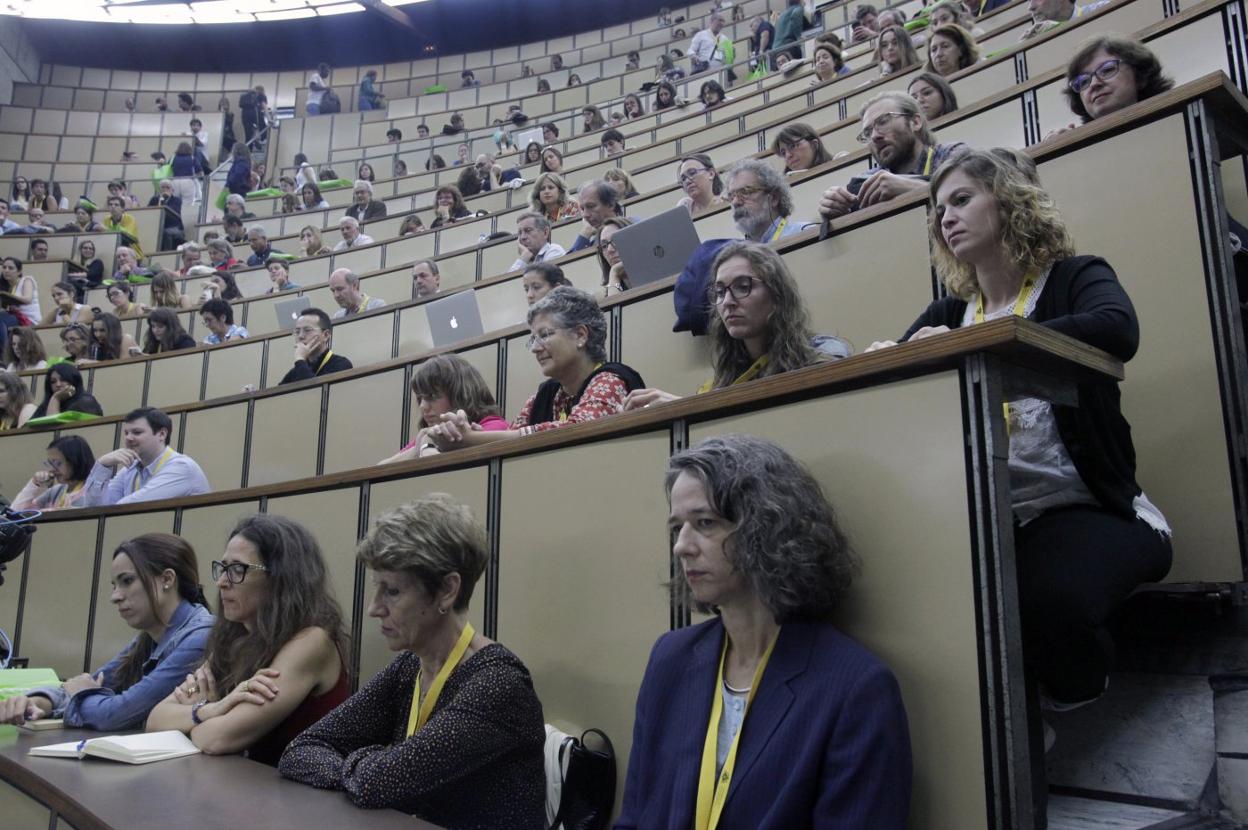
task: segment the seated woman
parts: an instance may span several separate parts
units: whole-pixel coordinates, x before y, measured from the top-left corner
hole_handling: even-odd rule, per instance
[[[710,80],[703,83],[700,88],[698,99],[703,105],[703,110],[708,110],[730,100],[727,96],[723,86],[716,81]]]
[[[437,228],[470,216],[471,214],[458,188],[452,185],[445,185],[435,190],[434,208],[436,217],[431,224],[430,228]]]
[[[1082,44],[1067,66],[1065,95],[1072,111],[1082,123],[1087,123],[1171,89],[1174,85],[1173,80],[1164,74],[1160,61],[1150,49],[1137,39],[1113,34],[1095,36]],[[1047,133],[1046,139],[1074,129],[1080,124],[1073,122]]]
[[[61,228],[61,232],[82,233],[101,233],[105,231],[104,226],[94,220],[95,206],[80,201],[74,210],[74,221]]]
[[[562,174],[563,170],[563,154],[556,148],[552,146],[544,149],[542,153],[542,159],[539,169],[541,173],[549,173]]]
[[[489,386],[477,370],[459,355],[447,354],[432,357],[420,364],[413,375],[411,386],[420,414],[417,436],[396,454],[378,463],[386,464],[410,460],[438,453],[436,446],[425,438],[425,430],[440,419],[443,413],[464,410],[470,423],[479,424],[483,430],[506,430],[508,425],[501,415]]]
[[[241,291],[238,287],[236,279],[232,272],[225,270],[218,270],[210,274],[201,284],[201,294],[200,299],[201,303],[211,299],[222,299],[228,301],[242,299]]]
[[[60,338],[67,358],[70,363],[77,365],[90,362],[91,331],[85,325],[73,323],[66,326],[60,333]]]
[[[307,257],[318,256],[331,253],[330,247],[323,242],[318,228],[310,225],[303,227],[300,232],[300,244],[302,256]]]
[[[113,314],[120,319],[126,319],[138,316],[143,312],[140,305],[134,301],[134,288],[127,282],[115,282],[106,288],[106,296],[113,309]]]
[[[534,141],[530,141],[526,146],[522,164],[540,164],[541,160],[542,146],[540,142]]]
[[[665,480],[675,561],[672,592],[712,619],[662,635],[653,648],[637,699],[633,742],[617,828],[858,828],[901,830],[907,826],[912,774],[907,717],[896,678],[879,658],[837,630],[832,622],[857,566],[847,539],[815,476],[777,445],[750,435],[730,434],[707,439],[669,459]]]
[[[685,195],[679,200],[678,205],[685,207],[695,216],[727,202],[722,195],[724,187],[719,175],[710,157],[704,154],[695,154],[683,158],[678,165],[678,182]]]
[[[34,414],[36,406],[33,402],[29,387],[18,375],[7,371],[0,371],[0,431],[4,431],[21,428]]]
[[[1098,380],[1079,383],[1076,406],[1054,404],[1038,399],[1010,400],[1007,411],[1010,483],[1025,666],[1029,679],[1039,680],[1047,702],[1076,705],[1099,697],[1106,687],[1111,660],[1106,619],[1139,584],[1163,579],[1172,559],[1170,528],[1137,484],[1129,423],[1122,416],[1118,383]],[[1024,317],[1128,361],[1139,345],[1139,326],[1132,304],[1112,268],[1100,257],[1078,255],[1051,197],[1041,187],[1031,160],[1011,150],[972,151],[943,165],[932,180],[930,234],[934,263],[951,296],[932,303],[900,340],[921,340],[956,328],[1012,315]],[[883,340],[870,349],[896,345]]]
[[[425,229],[423,221],[419,215],[413,213],[404,218],[399,229],[399,236],[404,237],[411,236]]]
[[[80,303],[75,302],[76,290],[74,284],[67,282],[57,282],[52,286],[51,295],[54,305],[42,318],[40,325],[64,325],[72,322],[91,323],[92,313],[91,309]]]
[[[0,290],[14,297],[14,302],[9,306],[22,325],[37,326],[43,317],[39,300],[37,283],[33,276],[24,274],[22,260],[9,256],[0,261]]]
[[[161,307],[153,310],[149,315],[147,321],[147,331],[144,339],[143,352],[147,354],[155,354],[185,349],[196,348],[196,342],[185,330],[178,315],[170,308]]]
[[[772,152],[785,161],[785,174],[805,171],[822,164],[832,161],[832,157],[825,147],[819,134],[808,124],[797,122],[786,126],[778,132],[771,146]]]
[[[941,76],[931,72],[924,72],[912,79],[907,91],[919,104],[929,122],[954,111],[958,108],[956,95],[950,84]]]
[[[634,119],[642,117],[646,114],[640,97],[635,93],[629,93],[624,97],[623,106],[624,116],[629,119]]]
[[[544,722],[542,709],[526,667],[510,650],[475,631],[468,619],[469,602],[490,558],[484,531],[466,507],[444,494],[431,494],[380,516],[358,548],[358,559],[371,571],[376,592],[367,612],[378,619],[388,647],[400,654],[341,706],[297,737],[282,756],[278,771],[285,777],[323,789],[341,789],[357,807],[398,809],[443,826],[542,830],[545,826]]]
[[[600,109],[596,106],[591,104],[583,107],[582,112],[583,119],[582,132],[585,133],[605,128],[606,123]]]
[[[84,380],[78,369],[72,363],[59,363],[50,367],[45,377],[45,390],[44,399],[36,409],[32,417],[43,417],[73,411],[97,415],[103,415],[101,406],[92,395],[84,391]],[[87,335],[85,328],[74,323],[66,329],[77,329],[84,342]]]
[[[146,723],[147,731],[179,730],[207,754],[245,753],[254,760],[274,766],[291,740],[349,697],[349,679],[344,667],[345,637],[341,612],[333,597],[325,561],[315,537],[301,524],[279,515],[258,514],[242,519],[232,530],[221,561],[213,561],[210,570],[220,591],[220,611],[208,641],[204,663],[151,711]]]
[[[78,435],[62,435],[47,446],[43,468],[34,472],[27,483],[14,499],[11,507],[16,510],[36,509],[43,512],[78,507],[85,493],[84,484],[95,462],[93,453],[87,441]]]
[[[208,265],[193,266],[186,271],[186,276],[195,276],[203,274],[205,267],[209,272],[232,269],[239,266],[238,260],[234,258],[232,244],[224,239],[216,238],[206,243],[209,261]]]
[[[619,229],[633,225],[634,221],[625,217],[613,216],[604,221],[598,232],[595,244],[598,260],[602,274],[602,281],[604,297],[630,288],[627,274],[624,269],[623,263],[611,239]]]
[[[44,369],[47,365],[47,355],[41,339],[33,329],[25,327],[14,327],[9,330],[4,352],[3,362],[6,371],[15,373],[23,371]]]
[[[619,201],[638,196],[639,193],[628,171],[622,168],[609,168],[602,173],[602,180],[612,185],[619,195]]]
[[[190,297],[180,292],[178,283],[175,274],[167,270],[162,270],[153,277],[150,287],[152,303],[147,308],[189,309],[194,307],[194,302]]]
[[[961,0],[941,0],[929,8],[928,19],[928,25],[929,31],[944,25],[957,25],[962,28],[976,38],[982,37],[986,32],[976,24],[975,18],[967,9]]]
[[[91,327],[93,338],[91,346],[91,360],[96,361],[108,361],[126,358],[140,351],[133,337],[128,333],[123,331],[120,320],[113,314],[103,312],[93,320]]]
[[[269,260],[267,267],[272,285],[265,293],[269,294],[282,293],[288,291],[301,290],[301,285],[295,283],[290,279],[289,264],[286,260],[274,258]]]
[[[676,90],[673,84],[666,80],[659,83],[656,89],[654,103],[651,109],[656,112],[679,106],[685,105],[677,96]]]
[[[101,284],[104,278],[104,265],[102,260],[97,257],[95,243],[90,239],[79,242],[77,258],[70,258],[67,262],[67,276],[70,281],[76,283],[82,283],[81,291],[76,287],[80,301],[86,289],[97,287]]]
[[[463,410],[441,415],[442,422],[429,428],[426,433],[441,451],[518,437],[598,419],[621,411],[628,392],[645,385],[639,374],[626,365],[607,361],[606,346],[607,325],[605,316],[593,296],[572,287],[558,287],[528,309],[527,321],[532,333],[528,340],[528,348],[533,352],[541,371],[547,378],[505,431],[485,431],[475,428]]]
[[[323,197],[318,185],[314,182],[307,182],[302,187],[300,193],[302,201],[301,209],[306,211],[327,209],[331,206]]]
[[[963,69],[973,65],[980,60],[979,50],[972,35],[958,25],[947,25],[934,28],[928,36],[928,58],[923,68],[942,77],[948,77]]]
[[[527,306],[531,306],[544,297],[553,289],[560,286],[567,286],[572,287],[572,283],[565,277],[561,268],[554,263],[540,262],[530,264],[523,274],[521,283],[525,294]]]
[[[555,173],[542,173],[536,180],[530,193],[530,205],[533,212],[541,214],[553,223],[562,219],[579,216],[580,208],[575,199],[570,198],[562,177]]]
[[[815,47],[813,58],[813,71],[810,86],[818,86],[833,80],[838,77],[848,73],[850,69],[844,62],[841,52],[834,44],[824,41],[819,41]]]
[[[783,258],[766,244],[742,241],[729,243],[720,250],[710,269],[715,276],[709,292],[708,302],[714,310],[709,325],[714,376],[696,391],[700,393],[784,373],[819,363],[848,357],[852,352],[849,344],[840,338],[812,333],[808,314],[796,282]],[[677,400],[681,396],[655,389],[639,389],[630,394],[624,407],[628,410],[643,408],[653,403]]]
[[[110,731],[140,728],[152,709],[201,662],[213,620],[198,579],[198,566],[194,549],[180,537],[164,533],[148,533],[122,542],[113,553],[111,564],[112,601],[125,624],[139,632],[123,650],[94,673],[76,675],[57,687],[43,688],[0,702],[0,723],[14,724],[46,718],[64,718],[65,726]]]
[[[879,33],[873,57],[879,68],[881,76],[888,76],[921,63],[910,36],[902,26],[888,26]]]

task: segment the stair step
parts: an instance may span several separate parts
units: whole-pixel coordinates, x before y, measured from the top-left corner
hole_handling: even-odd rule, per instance
[[[1172,810],[1063,795],[1050,795],[1048,802],[1048,830],[1138,830],[1182,818],[1184,813]]]

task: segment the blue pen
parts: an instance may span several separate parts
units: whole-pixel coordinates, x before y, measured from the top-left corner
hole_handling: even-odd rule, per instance
[[[76,748],[76,752],[82,752],[88,739],[82,739],[78,744]]]

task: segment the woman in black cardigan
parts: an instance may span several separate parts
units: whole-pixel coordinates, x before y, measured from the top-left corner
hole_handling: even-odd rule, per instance
[[[1172,556],[1169,527],[1161,513],[1147,500],[1135,478],[1135,454],[1116,381],[1079,383],[1077,408],[1029,398],[1008,402],[1009,464],[1025,660],[1028,675],[1042,683],[1042,703],[1056,710],[1095,699],[1106,689],[1113,646],[1104,627],[1107,617],[1140,583],[1161,580],[1169,570]],[[1073,244],[1050,196],[1040,187],[1033,161],[1011,150],[973,151],[941,167],[932,182],[930,233],[937,268],[951,295],[931,304],[901,339],[923,339],[963,326],[1015,313],[1128,361],[1138,349],[1139,327],[1134,308],[1111,267],[1098,256],[1075,256]],[[887,340],[870,348],[895,345]]]

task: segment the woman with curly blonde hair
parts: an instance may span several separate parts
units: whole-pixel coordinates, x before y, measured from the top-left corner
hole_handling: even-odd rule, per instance
[[[579,204],[570,197],[565,182],[559,174],[547,172],[538,176],[530,193],[530,204],[532,211],[545,217],[552,223],[567,218],[580,216]]]
[[[1028,398],[1008,402],[1009,474],[1026,672],[1042,685],[1042,707],[1059,708],[1091,701],[1104,692],[1111,663],[1110,643],[1104,622],[1140,583],[1158,581],[1169,571],[1171,559],[1170,527],[1137,483],[1130,427],[1122,414],[1116,381],[1079,382],[1076,406]],[[1099,256],[1074,256],[1074,246],[1051,197],[1040,184],[1033,161],[1014,150],[971,151],[942,166],[932,180],[930,237],[938,271],[952,295],[932,303],[901,339],[919,340],[965,326],[1012,316],[1023,317],[1128,361],[1139,347],[1139,326],[1133,306],[1112,268]],[[896,345],[887,340],[868,349]]]

